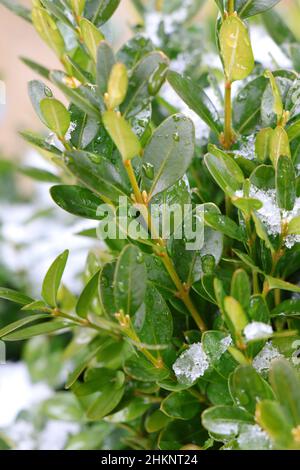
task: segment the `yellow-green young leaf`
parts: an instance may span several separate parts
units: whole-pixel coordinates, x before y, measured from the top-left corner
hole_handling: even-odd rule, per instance
[[[227,80],[230,82],[237,80],[241,80],[247,77],[251,72],[254,66],[254,57],[247,29],[244,23],[236,16],[229,16],[223,23],[220,30],[220,43],[221,53],[224,65],[225,73]]]
[[[86,0],[70,0],[70,4],[72,9],[77,16],[83,15],[82,14],[85,6]]]
[[[70,114],[63,104],[59,101],[55,99],[51,98],[44,98],[40,103],[40,109],[46,124],[49,128],[51,130],[60,137],[64,137],[68,130],[70,125]]]
[[[96,63],[97,54],[97,50],[98,46],[103,39],[104,41],[104,37],[103,34],[99,31],[95,25],[85,18],[80,19],[80,28],[83,40],[91,56]]]
[[[269,158],[270,152],[270,145],[271,137],[273,133],[273,129],[271,128],[264,128],[259,131],[256,137],[255,146],[255,150],[257,157],[260,162],[264,162]]]
[[[127,70],[125,65],[121,63],[117,63],[113,65],[109,78],[106,103],[108,109],[113,109],[120,105],[125,99],[128,87],[128,77]]]
[[[35,28],[43,40],[56,52],[58,56],[62,56],[64,52],[65,48],[64,40],[55,22],[48,12],[43,8],[37,4],[37,6],[34,6],[32,10],[32,21]]]
[[[273,110],[275,114],[276,114],[278,119],[280,119],[283,113],[283,105],[282,100],[279,89],[276,82],[275,78],[272,73],[268,70],[264,73],[265,77],[269,79],[272,91],[274,101]]]
[[[117,147],[122,157],[123,161],[130,160],[136,156],[138,156],[141,150],[141,146],[139,141],[137,137],[132,130],[129,124],[120,114],[113,111],[106,111],[102,116],[103,123],[107,131]]]
[[[288,225],[288,234],[299,235],[300,235],[300,216],[297,216],[290,221]]]
[[[237,334],[240,334],[245,327],[249,322],[245,312],[244,311],[241,305],[235,298],[229,296],[224,298],[224,306],[226,313],[230,319],[232,323]]]
[[[270,142],[270,158],[275,168],[276,168],[278,158],[281,156],[291,157],[291,155],[288,134],[282,126],[277,126],[273,131],[271,135]]]

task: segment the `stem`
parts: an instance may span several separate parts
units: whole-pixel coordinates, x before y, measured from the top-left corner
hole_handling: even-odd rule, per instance
[[[126,160],[124,163],[129,179],[133,189],[136,200],[136,202],[140,204],[144,204],[144,203],[141,192],[138,185],[135,175],[132,165],[131,160]]]
[[[154,233],[151,216],[138,185],[134,171],[130,160],[126,160],[124,164],[133,189],[135,198],[137,202],[145,207],[145,211],[141,211],[150,232],[154,239],[158,241],[158,245],[165,250],[161,254],[162,261],[165,267],[178,291],[178,295],[183,302],[201,331],[206,331],[206,325],[200,316],[191,299],[189,293],[189,289],[187,289],[181,281],[177,273],[172,260],[169,256],[165,247],[165,243],[158,235]]]
[[[226,149],[230,149],[232,142],[233,135],[232,130],[232,116],[231,95],[231,82],[226,81],[225,86],[225,106],[224,127],[224,146]]]
[[[234,0],[228,0],[228,11],[229,15],[234,13]]]

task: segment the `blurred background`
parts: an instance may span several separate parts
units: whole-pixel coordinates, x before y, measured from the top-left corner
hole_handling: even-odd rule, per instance
[[[75,234],[91,227],[89,223],[76,219],[55,207],[49,196],[49,183],[34,182],[23,173],[15,170],[24,165],[51,170],[51,166],[26,144],[18,134],[19,130],[45,131],[33,109],[27,93],[27,83],[38,76],[20,61],[20,57],[27,57],[52,69],[61,68],[53,52],[44,44],[31,25],[13,14],[0,5],[0,78],[6,87],[6,104],[0,102],[0,286],[23,290],[32,295],[39,295],[41,280],[52,260],[68,246],[71,252],[64,281],[70,290],[76,294],[80,289],[80,278],[85,266],[87,255],[97,249],[92,240]],[[26,344],[11,344],[7,351],[8,364],[0,366],[0,448],[39,449],[64,447],[68,436],[78,433],[78,425],[64,416],[58,421],[44,419],[39,411],[39,403],[53,395],[53,389],[62,386],[66,372],[59,375],[61,356],[60,340],[50,344],[46,337],[32,340]],[[206,0],[194,21],[199,27],[200,35],[207,39],[190,44],[193,54],[185,54],[184,50],[173,62],[172,67],[183,72],[191,57],[197,62],[200,51],[202,65],[220,70],[220,62],[215,53],[214,38],[214,26],[217,11],[214,0]],[[284,48],[279,48],[262,27],[258,18],[251,20],[251,31],[256,59],[265,67],[292,67],[291,61],[284,52]],[[122,0],[117,12],[109,23],[108,34],[116,49],[132,35],[132,27],[142,21],[130,0]],[[277,8],[296,38],[300,40],[300,0],[282,0]],[[18,318],[18,307],[0,300],[0,327],[8,322]],[[156,33],[154,24],[150,17],[145,29],[153,41]],[[174,98],[166,88],[164,96],[174,105]],[[198,126],[198,137],[204,129],[201,123],[195,121]],[[25,6],[31,6],[31,0],[18,0]],[[66,101],[57,91],[57,98]],[[184,112],[189,113],[187,108],[181,107]]]

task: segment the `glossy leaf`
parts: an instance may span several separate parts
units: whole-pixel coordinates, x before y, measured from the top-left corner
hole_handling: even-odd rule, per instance
[[[85,10],[84,11],[84,15],[93,23],[97,25],[97,27],[107,22],[113,14],[119,5],[121,0],[86,0]]]
[[[128,245],[123,250],[117,262],[114,278],[114,293],[115,303],[118,311],[123,310],[124,314],[132,315],[136,312],[144,300],[146,290],[147,274],[146,268],[141,251],[136,246]]]
[[[112,68],[115,63],[115,58],[113,50],[110,46],[107,41],[102,41],[99,46],[97,52],[97,76],[96,74],[97,85],[101,94],[103,95],[107,92],[108,86],[108,82]]]
[[[70,323],[60,320],[52,320],[54,321],[49,321],[33,325],[25,328],[19,329],[17,331],[7,334],[3,338],[3,340],[8,341],[17,341],[26,340],[34,336],[49,334],[53,333],[60,330],[74,326]],[[35,316],[38,317],[38,315]]]
[[[201,406],[197,398],[192,395],[187,391],[182,391],[180,392],[174,392],[167,396],[162,402],[160,408],[168,417],[175,419],[183,419],[187,420],[192,418],[200,412]]]
[[[92,192],[88,189],[79,186],[67,185],[59,185],[51,187],[50,193],[53,199],[59,207],[68,212],[75,215],[86,218],[96,220],[100,220],[103,218],[102,215],[98,215],[97,212],[100,204],[103,204],[103,201],[99,198]]]
[[[241,365],[230,375],[229,384],[230,392],[236,405],[245,409],[251,414],[254,414],[256,409],[257,403],[266,399],[274,399],[274,394],[271,388],[268,384],[254,368],[250,365]]]
[[[123,161],[130,160],[135,157],[139,155],[141,150],[141,146],[139,141],[128,122],[120,115],[113,111],[106,111],[102,116],[103,122],[106,129],[109,134],[117,147],[122,156]]]
[[[229,82],[245,79],[251,72],[254,66],[254,59],[250,40],[246,26],[237,16],[230,16],[223,21],[219,34],[221,51],[226,77]]]
[[[26,305],[32,302],[34,300],[33,299],[26,295],[22,293],[12,289],[4,287],[0,287],[0,298],[15,302],[21,305]]]
[[[205,156],[205,163],[209,171],[217,183],[225,193],[232,195],[236,191],[240,188],[244,180],[244,176],[242,172],[237,164],[230,156],[213,145],[209,145],[208,149],[210,153]]]
[[[200,116],[203,121],[215,132],[219,134],[222,128],[218,112],[208,96],[206,94],[200,87],[189,78],[182,76],[176,72],[170,71],[167,77],[170,84],[187,105]]]
[[[89,280],[85,286],[78,299],[76,306],[76,314],[83,318],[86,318],[90,310],[89,310],[91,305],[97,294],[99,276],[99,272],[96,272]]]
[[[55,99],[51,98],[44,98],[40,103],[40,107],[44,120],[46,124],[49,128],[51,130],[60,137],[63,138],[67,132],[69,128],[70,124],[70,115],[64,105],[59,101]]]
[[[80,23],[80,30],[82,35],[83,41],[85,44],[91,56],[96,63],[98,45],[104,40],[104,36],[103,35],[94,25],[94,24],[89,21],[85,18],[81,18]]]
[[[57,299],[57,295],[61,280],[66,264],[68,257],[70,251],[66,250],[56,258],[52,264],[47,272],[45,277],[43,281],[42,291],[42,295],[46,303],[52,307],[56,306]]]
[[[292,160],[289,157],[281,155],[277,160],[276,173],[276,184],[277,200],[278,206],[282,209],[289,210],[293,209],[296,197],[296,179],[295,172]]]
[[[151,177],[143,174],[143,184],[148,193],[149,199],[165,190],[178,181],[185,173],[193,157],[194,151],[194,143],[195,135],[194,126],[191,120],[180,114],[176,114],[167,119],[155,130],[150,141],[145,149],[143,159],[143,164],[152,168]]]

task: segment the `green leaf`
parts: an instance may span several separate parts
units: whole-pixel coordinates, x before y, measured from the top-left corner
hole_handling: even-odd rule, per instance
[[[245,253],[241,252],[240,250],[234,249],[233,251],[241,260],[245,265],[250,267],[254,272],[258,272],[262,273],[262,272],[258,266],[256,266],[250,256],[249,256]]]
[[[108,369],[100,368],[93,368],[86,371],[84,384],[79,382],[75,383],[72,389],[79,400],[86,409],[87,418],[91,420],[99,420],[113,411],[113,410],[121,400],[124,394],[124,374],[120,371],[112,371]]]
[[[274,76],[268,69],[264,74],[266,78],[270,79],[270,84],[273,97],[273,111],[277,116],[278,121],[281,117],[283,113],[283,106],[282,99],[278,85]]]
[[[203,412],[202,417],[202,423],[205,428],[211,433],[216,436],[223,438],[227,440],[231,439],[237,436],[239,432],[240,426],[246,423],[253,424],[253,419],[251,415],[246,411],[241,408],[234,407],[228,406],[216,406],[208,409]]]
[[[234,159],[224,152],[213,145],[209,144],[208,148],[209,152],[205,157],[205,163],[209,171],[216,182],[224,192],[230,195],[239,189],[240,189],[244,180],[244,176],[241,170],[237,164]]]
[[[184,175],[193,157],[194,149],[195,132],[193,122],[181,114],[176,114],[168,118],[159,126],[155,130],[150,141],[145,149],[143,159],[143,164],[153,169],[148,176],[143,173],[143,184],[148,193],[149,198],[150,198],[170,187]]]
[[[133,315],[144,301],[147,285],[147,272],[142,253],[138,248],[132,245],[127,245],[121,253],[116,266],[114,277],[114,293],[115,303],[118,311],[123,310],[124,314]]]
[[[179,392],[174,392],[168,395],[161,403],[160,410],[164,413],[169,417],[175,419],[179,419],[188,420],[192,418],[199,413],[201,409],[201,405],[198,399],[192,395],[187,391],[181,391]]]
[[[269,435],[275,443],[276,447],[283,449],[287,449],[292,447],[293,441],[291,431],[291,424],[287,421],[287,417],[283,407],[277,402],[268,400],[265,400],[258,404],[256,414],[258,423]]]
[[[164,368],[158,368],[153,365],[141,354],[138,353],[134,356],[125,362],[124,368],[125,372],[131,377],[137,380],[144,382],[155,382],[163,380],[167,378],[171,374],[168,370]]]
[[[42,65],[26,57],[20,57],[21,61],[32,70],[40,75],[44,78],[49,79],[50,75],[50,70]]]
[[[253,185],[260,189],[266,190],[269,189],[274,189],[275,187],[275,172],[274,168],[270,165],[260,165],[253,171],[250,177],[250,180]]]
[[[22,305],[26,305],[32,302],[34,300],[33,299],[26,295],[22,293],[9,288],[4,287],[0,287],[0,298],[15,302]]]
[[[272,128],[265,128],[260,130],[256,136],[255,147],[255,151],[259,161],[261,162],[265,162],[269,157],[270,153],[270,143],[273,130]]]
[[[151,87],[149,91],[149,85],[151,82],[151,78],[155,77],[157,72],[163,76],[158,77],[162,84],[165,78],[166,67],[168,66],[169,60],[161,51],[155,51],[150,53],[141,59],[134,68],[131,73],[127,95],[125,100],[121,107],[121,111],[125,118],[129,119],[135,116],[149,106],[153,98]]]
[[[87,48],[92,58],[96,63],[97,57],[97,50],[98,46],[104,39],[103,35],[89,20],[85,18],[81,18],[79,25],[83,40],[83,41]]]
[[[31,326],[6,335],[3,338],[4,341],[17,341],[26,340],[34,336],[49,334],[60,330],[74,326],[74,325],[65,321],[59,320],[52,320],[54,321],[49,321]],[[39,317],[36,314],[35,317]],[[48,319],[50,317],[47,315]]]
[[[146,432],[151,433],[156,432],[164,428],[166,425],[170,420],[170,419],[166,414],[161,411],[157,409],[151,414],[146,417],[145,426]]]
[[[117,308],[115,304],[113,283],[116,264],[115,262],[111,262],[113,263],[108,263],[104,265],[100,274],[99,279],[99,296],[102,307],[105,313],[109,315],[113,315],[117,312]]]
[[[29,143],[34,147],[41,153],[46,155],[51,158],[56,157],[60,158],[62,154],[63,153],[59,150],[53,145],[47,143],[44,138],[41,137],[37,135],[27,131],[20,132],[20,134],[23,137],[25,141]]]
[[[271,311],[271,316],[273,317],[280,316],[284,317],[285,316],[300,316],[300,300],[296,299],[290,299],[286,300],[281,303]]]
[[[269,34],[274,41],[280,46],[286,43],[291,43],[298,42],[294,34],[288,26],[281,15],[277,11],[273,10],[265,13],[262,17],[265,26]]]
[[[36,321],[36,320],[49,318],[49,315],[45,314],[37,314],[33,315],[27,316],[8,325],[0,329],[0,338],[1,338],[9,334],[27,324]]]
[[[294,218],[288,223],[288,234],[299,235],[300,233],[300,216],[298,216]]]
[[[88,189],[79,186],[71,185],[58,185],[54,186],[50,189],[51,198],[52,197],[56,204],[64,210],[72,214],[89,219],[96,220],[101,220],[104,216],[97,215],[97,211],[100,205],[104,202],[92,192]]]
[[[250,40],[246,26],[237,16],[230,16],[223,21],[219,34],[221,53],[223,61],[226,78],[229,82],[245,79],[250,74],[254,67],[254,59]]]
[[[58,392],[52,397],[44,401],[42,405],[42,412],[48,417],[53,420],[63,421],[80,422],[83,417],[83,410],[75,396],[71,393],[62,391],[63,392]]]
[[[237,335],[240,335],[243,330],[245,327],[249,322],[249,321],[245,312],[240,303],[234,298],[230,296],[224,298],[224,308],[230,320],[234,327],[235,331]]]
[[[39,117],[42,122],[47,125],[43,114],[41,110],[40,104],[43,99],[48,98],[53,96],[51,89],[47,86],[41,81],[37,80],[33,80],[29,82],[28,87],[28,91],[30,99],[35,111]]]
[[[193,111],[197,113],[204,122],[217,134],[221,133],[222,126],[218,112],[214,105],[206,94],[197,83],[194,83],[190,78],[182,76],[176,72],[170,71],[167,77],[170,84],[182,99]]]
[[[286,129],[288,137],[290,142],[299,137],[300,135],[300,119],[292,123]]]
[[[128,85],[128,74],[126,66],[119,62],[114,64],[111,70],[109,77],[108,84],[107,93],[105,101],[108,109],[113,109],[121,105],[125,98],[127,93]]]
[[[198,450],[204,446],[207,438],[207,434],[205,430],[199,425],[199,418],[198,416],[189,421],[181,420],[173,420],[163,429],[159,435],[158,442],[159,449],[169,451],[174,450],[180,451],[185,445],[192,446],[188,448],[195,449],[195,445]]]
[[[267,231],[265,227],[258,216],[253,212],[252,214],[252,218],[255,226],[256,232],[259,238],[265,242],[267,248],[272,252],[274,252],[274,248],[269,238]]]
[[[270,373],[270,382],[273,389],[279,402],[286,411],[295,426],[300,425],[300,381],[299,376],[295,369],[284,359],[277,359],[272,362]]]
[[[107,200],[115,202],[119,202],[119,197],[128,195],[130,191],[129,186],[129,182],[123,165],[112,164],[110,161],[101,155],[95,155],[89,152],[83,151],[72,151],[66,153],[68,159],[67,162],[67,166],[78,179],[82,183],[102,198],[106,202]]]
[[[290,211],[293,209],[296,198],[296,179],[294,167],[291,158],[286,156],[280,155],[277,161],[276,170],[276,181],[277,203],[280,208]]]
[[[145,37],[144,33],[138,33],[128,40],[120,49],[117,54],[117,60],[125,64],[128,69],[133,69],[140,60],[149,53],[154,51],[155,47],[153,43],[150,38]]]
[[[86,0],[86,3],[84,12],[84,16],[88,18],[93,23],[98,27],[107,22],[114,13],[119,5],[121,0]]]
[[[63,253],[58,256],[52,264],[47,272],[43,282],[42,289],[42,295],[45,301],[49,306],[54,307],[56,306],[57,295],[63,273],[65,268],[69,253],[66,249]]]
[[[115,58],[113,50],[110,46],[106,41],[102,41],[99,46],[97,52],[97,73],[96,78],[97,84],[99,91],[103,96],[107,92],[108,86],[108,82],[112,68],[115,63]]]
[[[69,128],[71,119],[68,111],[63,104],[59,101],[53,98],[44,98],[40,103],[40,108],[45,122],[47,126],[51,130],[61,138],[63,138],[67,132]]]
[[[249,305],[251,292],[251,288],[249,278],[246,272],[242,269],[239,269],[234,272],[231,283],[231,297],[233,297],[241,304],[244,309],[248,309]]]
[[[283,156],[291,158],[291,156],[288,136],[285,129],[281,126],[277,126],[273,131],[270,142],[270,158],[275,168],[276,167],[279,156]]]
[[[204,220],[206,225],[217,231],[219,231],[223,233],[230,238],[235,239],[239,241],[245,241],[245,236],[243,231],[241,227],[236,224],[233,220],[228,217],[224,215],[211,212],[206,212],[204,215]]]
[[[72,386],[82,373],[88,366],[92,360],[97,354],[99,351],[103,350],[105,342],[103,342],[103,337],[95,336],[89,343],[79,350],[79,352],[73,356],[73,361],[75,364],[75,368],[68,375],[66,383],[64,388],[68,389]]]
[[[29,8],[27,8],[13,0],[0,0],[0,4],[4,5],[7,8],[15,14],[22,18],[30,23],[31,23],[31,12]]]
[[[259,76],[250,82],[237,93],[232,106],[234,110],[233,117],[233,125],[235,130],[241,134],[251,134],[260,123],[261,103],[262,98],[268,82],[264,76]]]
[[[144,302],[135,314],[133,322],[133,325],[142,343],[152,345],[161,346],[161,348],[166,348],[169,344],[171,342],[173,330],[173,321],[171,313],[163,297],[155,287],[150,283],[148,283],[146,289]]]
[[[259,210],[262,206],[262,204],[260,200],[254,198],[244,197],[234,197],[236,196],[232,197],[232,201],[233,205],[243,212],[249,215],[255,210]]]
[[[229,386],[230,392],[236,406],[242,407],[252,415],[255,414],[257,403],[265,399],[274,399],[274,394],[271,388],[268,384],[254,368],[250,365],[240,365],[231,375],[229,379]]]
[[[102,104],[97,102],[96,98],[91,90],[85,86],[81,86],[77,88],[74,88],[73,84],[70,83],[67,76],[63,72],[55,71],[50,72],[50,78],[53,83],[64,93],[66,97],[70,99],[73,104],[74,104],[91,117],[99,120],[101,116],[100,115],[99,104]]]
[[[123,400],[122,400],[114,411],[114,413],[106,417],[105,421],[111,423],[127,423],[135,420],[145,413],[151,406],[151,401],[144,397],[136,397],[129,399],[125,396]]]
[[[86,0],[69,0],[69,2],[73,11],[77,16],[81,16],[83,12],[86,2]]]
[[[40,36],[46,43],[50,48],[54,50],[60,58],[63,54],[65,49],[65,45],[64,40],[54,20],[51,16],[46,9],[42,8],[38,3],[38,6],[34,6],[31,13],[32,22],[36,30]]]
[[[258,14],[262,13],[274,7],[281,0],[235,0],[235,9],[242,18],[246,18]]]
[[[54,174],[46,170],[38,168],[26,166],[27,167],[22,167],[18,168],[18,171],[23,174],[37,181],[43,182],[47,182],[56,183],[60,181],[60,178]]]
[[[248,311],[249,316],[252,321],[256,321],[265,323],[269,323],[270,319],[270,315],[268,307],[265,299],[262,295],[258,294],[251,296],[250,303],[250,305]]]
[[[272,277],[270,276],[266,276],[266,279],[268,283],[269,287],[270,290],[275,289],[280,289],[292,292],[300,292],[300,287],[296,285],[290,283],[277,278]]]
[[[129,123],[120,115],[113,111],[106,111],[102,116],[103,123],[107,131],[117,147],[119,151],[122,156],[123,161],[130,160],[136,156],[140,154],[141,149],[141,145],[137,137],[134,133]]]
[[[91,278],[87,283],[80,295],[77,302],[76,307],[76,314],[83,318],[86,318],[89,312],[91,304],[96,296],[97,292],[99,276],[99,272],[98,270]]]
[[[71,115],[71,120],[73,124],[70,130],[70,141],[72,145],[78,149],[84,149],[90,145],[99,134],[100,129],[99,120],[91,117],[73,104],[68,108]]]

